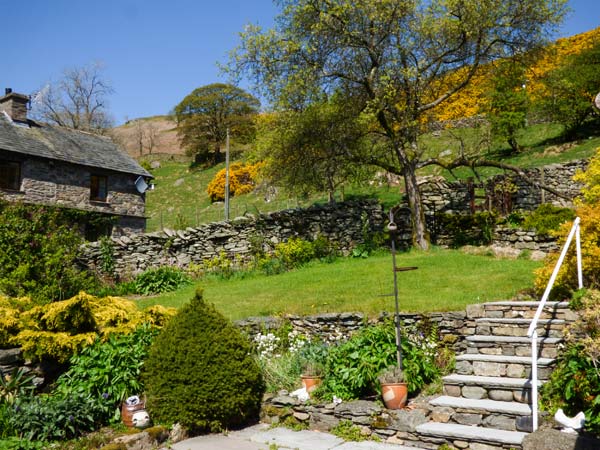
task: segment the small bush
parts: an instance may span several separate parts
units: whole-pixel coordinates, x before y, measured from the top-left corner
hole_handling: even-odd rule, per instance
[[[163,423],[180,423],[193,432],[222,430],[242,425],[257,417],[264,390],[264,383],[259,369],[251,354],[252,349],[250,344],[233,325],[212,306],[204,302],[200,289],[190,303],[184,306],[155,339],[144,369],[143,378],[146,386],[147,408],[154,419]]]
[[[546,235],[558,230],[563,223],[574,220],[575,218],[575,211],[569,208],[557,207],[548,203],[546,203],[541,205],[529,215],[525,219],[523,223],[523,228],[528,229],[534,229],[537,234]]]
[[[496,216],[488,212],[482,212],[470,215],[448,214],[436,214],[436,226],[441,229],[443,234],[449,235],[452,247],[456,248],[468,245],[487,245],[492,242],[493,234],[493,230],[496,223]]]
[[[318,259],[331,260],[337,253],[335,247],[324,236],[319,236],[313,241],[309,241],[299,238],[291,238],[287,241],[276,245],[274,253],[274,259],[279,260],[288,269],[299,267],[314,259]]]
[[[173,291],[186,284],[191,283],[191,280],[187,274],[180,269],[168,266],[164,266],[156,269],[150,269],[135,277],[134,284],[136,293],[143,295],[149,295]]]

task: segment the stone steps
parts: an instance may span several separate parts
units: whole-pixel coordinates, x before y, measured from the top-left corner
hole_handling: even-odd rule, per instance
[[[531,320],[527,318],[475,318],[474,335],[481,335],[510,336],[519,337],[526,337]],[[538,336],[557,338],[561,338],[566,321],[563,319],[539,319],[537,328]]]
[[[460,448],[464,448],[464,446],[455,444],[460,442],[461,444],[473,442],[488,445],[485,450],[520,448],[523,440],[527,433],[515,431],[497,430],[488,428],[469,426],[447,423],[427,422],[416,427],[418,434],[426,441],[428,437],[430,442],[438,444],[448,443]]]
[[[417,427],[417,431],[424,442],[439,445],[445,443],[460,449],[476,449],[497,450],[520,449],[523,438],[531,428],[531,382],[528,378],[531,373],[531,340],[525,335],[540,303],[507,301],[467,306],[467,319],[463,332],[466,344],[466,353],[457,356],[455,373],[443,378],[444,395],[430,401],[432,422],[428,422]],[[575,319],[577,315],[568,309],[568,302],[547,302],[538,323],[538,376],[537,385],[541,385],[551,374],[559,345],[562,341],[562,332],[567,323]]]
[[[531,380],[522,378],[496,377],[453,374],[443,377],[443,381],[444,385],[443,394],[454,397],[462,397],[470,399],[489,399],[499,401],[526,403],[530,403],[531,391]],[[538,386],[542,385],[543,381],[538,380]]]
[[[434,408],[432,414],[436,414],[436,418],[442,418],[445,422],[511,431],[529,431],[531,426],[531,405],[512,401],[499,401],[487,399],[472,399],[459,397],[441,396],[429,402]]]
[[[457,374],[464,375],[493,376],[499,377],[522,378],[529,378],[531,373],[531,358],[526,356],[485,355],[481,354],[463,354],[456,357],[456,365],[455,370]],[[545,380],[549,378],[555,359],[551,358],[538,358],[538,379]]]
[[[467,348],[467,353],[474,354],[498,355],[513,356],[531,356],[531,339],[527,337],[505,336],[483,335],[466,336]],[[558,351],[558,346],[563,340],[560,338],[538,337],[538,356],[546,358],[556,358]]]
[[[492,302],[484,304],[474,305],[468,305],[467,310],[468,316],[473,319],[485,317],[490,318],[519,318],[532,319],[536,312],[539,302],[535,301],[502,301],[500,302]],[[542,319],[553,319],[573,320],[574,314],[569,308],[568,302],[547,302],[541,314]]]

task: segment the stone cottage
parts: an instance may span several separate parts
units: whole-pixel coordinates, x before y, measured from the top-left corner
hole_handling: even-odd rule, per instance
[[[0,100],[0,198],[11,201],[57,206],[96,212],[116,217],[116,222],[111,231],[114,236],[131,233],[140,233],[144,231],[146,222],[145,211],[145,192],[152,175],[112,142],[110,138],[82,131],[40,123],[27,118],[27,104],[30,97],[7,90]]]

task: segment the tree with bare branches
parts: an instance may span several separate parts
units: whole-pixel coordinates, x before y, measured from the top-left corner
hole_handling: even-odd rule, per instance
[[[50,82],[37,92],[32,95],[32,113],[36,119],[57,125],[85,131],[101,132],[111,126],[112,122],[108,109],[107,99],[114,91],[110,83],[103,75],[102,64],[94,63],[86,66],[65,69],[61,79],[55,82]]]

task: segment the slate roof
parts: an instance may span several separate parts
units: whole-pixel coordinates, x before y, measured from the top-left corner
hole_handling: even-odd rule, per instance
[[[99,168],[149,177],[153,176],[142,167],[132,158],[114,144],[110,138],[76,130],[29,121],[29,124],[14,123],[4,114],[0,110],[0,149],[27,155],[74,163],[94,168]]]

